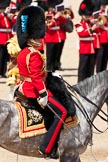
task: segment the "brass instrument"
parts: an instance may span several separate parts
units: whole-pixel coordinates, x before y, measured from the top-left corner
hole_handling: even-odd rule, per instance
[[[70,8],[66,8],[62,11],[62,15],[65,17],[69,17],[72,18],[73,17],[73,13],[71,9]]]
[[[105,25],[107,22],[107,18],[105,16],[101,15],[100,15],[97,20],[96,23],[100,26]]]
[[[45,15],[46,21],[45,20],[46,26],[48,26],[52,25],[53,21],[53,17],[52,14],[47,14]]]
[[[65,8],[67,9],[64,9],[63,14],[65,15],[69,15],[70,16],[72,12],[69,8]]]
[[[54,16],[52,15],[56,15],[58,12],[58,16],[62,17],[60,16],[62,16],[66,18],[70,18],[73,19],[74,15],[72,10],[70,9],[72,8],[67,8],[63,9],[54,13],[54,10],[52,14],[52,12],[50,13],[46,12],[45,14],[46,22],[45,20],[47,28],[49,26],[51,26],[54,21]]]

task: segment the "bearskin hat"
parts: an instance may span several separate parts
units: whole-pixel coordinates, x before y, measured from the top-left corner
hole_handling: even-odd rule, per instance
[[[101,0],[101,5],[107,5],[108,3],[108,1],[106,0]]]
[[[29,6],[20,11],[20,13],[18,14],[16,26],[16,30],[18,41],[20,48],[23,48],[27,46],[27,40],[30,39],[43,38],[45,35],[45,17],[43,9],[38,6]]]
[[[48,2],[47,2],[49,7],[55,7],[55,6],[60,4],[64,1],[62,0],[48,0]]]
[[[4,9],[10,5],[11,0],[0,0],[0,9]]]
[[[37,2],[37,5],[44,9],[46,12],[48,9],[48,3],[44,0],[45,1],[41,0],[35,0],[32,2]]]
[[[34,2],[37,2],[39,6],[43,8],[46,12],[47,11],[49,7],[54,7],[59,4],[63,2],[63,0],[34,0]]]
[[[95,7],[93,3],[89,0],[83,0],[80,5],[79,10],[78,12],[80,16],[85,15],[92,15],[93,11],[94,11],[94,7]]]
[[[19,11],[20,9],[25,7],[31,4],[32,0],[17,0],[16,2],[16,6]]]
[[[94,12],[100,10],[101,2],[101,0],[92,0],[92,4],[93,3],[95,7],[94,8]]]

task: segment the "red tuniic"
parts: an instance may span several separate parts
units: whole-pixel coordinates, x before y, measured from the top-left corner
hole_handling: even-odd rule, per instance
[[[19,84],[21,84],[19,89],[26,97],[31,98],[38,98],[40,94],[44,92],[45,91],[46,91],[44,80],[44,79],[46,75],[45,65],[44,54],[42,54],[37,50],[33,52],[34,51],[30,52],[32,51],[28,48],[24,48],[19,54],[17,58],[17,62],[19,70],[20,75],[24,76],[25,78],[28,77],[26,78],[31,78],[31,80],[30,82],[25,80],[20,82]],[[31,83],[32,81],[32,85]]]

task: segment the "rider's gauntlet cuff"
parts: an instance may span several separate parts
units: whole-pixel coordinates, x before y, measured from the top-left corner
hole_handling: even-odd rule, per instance
[[[48,95],[47,94],[46,89],[44,92],[40,93],[40,97],[44,97]]]

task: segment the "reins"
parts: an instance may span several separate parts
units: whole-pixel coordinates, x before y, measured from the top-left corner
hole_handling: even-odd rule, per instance
[[[103,133],[108,129],[108,128],[103,131],[99,130],[93,123],[87,113],[87,112],[82,104],[79,100],[80,99],[76,98],[79,103],[81,106],[82,107],[84,108],[82,110],[79,105],[75,102],[76,105],[80,110],[84,116],[88,123],[90,127],[93,126],[98,132]],[[72,92],[71,95],[73,95]],[[74,97],[75,97],[75,96],[74,95]]]
[[[63,82],[66,83],[68,89],[70,94],[75,97],[80,104],[83,108],[83,110],[81,109],[79,105],[75,102],[75,103],[80,110],[82,112],[90,126],[90,127],[93,126],[98,132],[103,133],[108,129],[108,127],[103,131],[99,130],[93,123],[87,113],[84,107],[76,95],[74,95],[76,91],[76,93],[77,93],[87,101],[92,104],[100,110],[107,118],[107,119],[106,119],[100,115],[98,114],[99,117],[103,120],[107,122],[108,122],[108,116],[106,113],[101,110],[99,106],[98,106],[86,97],[81,94],[80,93],[79,91],[74,88],[62,78]]]

